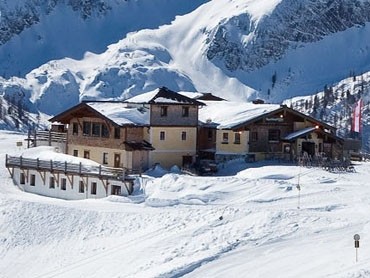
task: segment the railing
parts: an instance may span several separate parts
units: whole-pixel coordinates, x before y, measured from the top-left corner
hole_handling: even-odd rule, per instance
[[[101,178],[111,178],[121,180],[125,180],[129,179],[128,175],[128,170],[124,168],[113,168],[101,166],[102,165],[96,166],[84,165],[81,163],[78,164],[51,160],[50,161],[37,159],[25,158],[21,156],[19,157],[10,156],[6,155],[6,168],[16,167],[30,169],[41,170],[45,170],[51,172],[62,172],[66,174],[76,174],[82,176],[95,176]]]
[[[33,142],[33,146],[38,146],[37,142],[48,142],[49,147],[50,146],[54,143],[66,143],[67,141],[67,133],[63,132],[43,131],[33,131],[28,133],[28,140],[29,142]]]

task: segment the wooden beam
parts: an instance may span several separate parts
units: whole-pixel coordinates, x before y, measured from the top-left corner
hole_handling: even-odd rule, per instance
[[[109,183],[108,179],[104,180],[106,179],[100,178],[101,181],[104,187],[106,192],[106,196],[108,196],[108,189]]]
[[[39,173],[44,185],[47,183],[45,183],[46,177],[46,173],[47,172],[38,170],[38,174]]]
[[[51,174],[53,175],[55,182],[56,180],[57,187],[59,187],[59,173],[57,173],[51,172]]]
[[[73,188],[73,179],[74,175],[72,174],[73,175],[65,174],[67,178],[71,185],[72,190]]]
[[[11,178],[14,178],[14,167],[7,167],[8,170],[10,174]]]
[[[28,184],[29,176],[29,170],[27,169],[21,168],[23,169],[21,169],[25,177],[26,184],[27,182]]]

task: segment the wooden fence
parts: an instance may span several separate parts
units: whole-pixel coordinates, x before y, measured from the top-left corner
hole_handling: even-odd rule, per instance
[[[19,157],[10,156],[6,155],[6,168],[12,168],[31,169],[41,171],[58,172],[70,175],[91,176],[107,179],[115,179],[123,181],[131,179],[133,178],[128,176],[128,171],[124,168],[113,168],[101,166],[102,165],[96,166],[84,165],[81,163],[78,164],[58,161],[33,159],[29,158]]]
[[[39,146],[38,142],[47,142],[50,147],[53,143],[62,143],[66,144],[67,140],[67,133],[65,132],[42,131],[41,131],[30,131],[28,134],[28,140],[27,138],[28,144],[28,148],[32,146],[33,147]]]

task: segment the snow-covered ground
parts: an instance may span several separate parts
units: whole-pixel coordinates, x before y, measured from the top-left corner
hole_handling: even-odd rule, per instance
[[[76,201],[66,201],[39,196],[23,192],[13,185],[4,163],[0,164],[0,277],[193,277],[370,277],[370,220],[368,216],[370,210],[369,163],[356,164],[356,173],[330,173],[316,168],[302,168],[289,165],[274,165],[248,164],[234,162],[223,166],[218,177],[194,177],[169,173],[160,178],[147,177],[140,179],[141,185],[130,198],[112,196],[105,199]],[[0,136],[0,160],[4,161],[6,152],[13,154],[22,152],[15,143],[24,139],[23,135],[1,131]],[[353,236],[356,232],[361,236],[358,260],[356,264]],[[297,180],[301,186],[301,198],[298,204]]]

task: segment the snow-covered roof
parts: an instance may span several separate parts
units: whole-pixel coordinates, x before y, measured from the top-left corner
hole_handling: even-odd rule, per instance
[[[203,93],[195,92],[179,91],[181,92],[177,92],[180,94],[189,98],[196,99],[203,96]]]
[[[294,132],[287,135],[284,139],[284,140],[288,140],[288,141],[299,137],[311,132],[317,128],[314,127],[307,127],[309,128],[305,128]]]
[[[160,104],[164,103],[173,104],[190,104],[201,105],[203,104],[190,97],[186,95],[174,92],[165,87],[163,87],[153,91],[136,96],[132,98],[126,100],[126,102],[133,103],[160,103]]]
[[[146,93],[141,94],[126,100],[127,102],[134,103],[149,103],[150,99],[151,100],[158,94],[159,90],[158,88],[154,90]]]
[[[147,108],[141,107],[140,109],[135,107],[128,107],[127,103],[117,102],[87,102],[86,104],[107,118],[119,125],[149,125],[149,112]]]
[[[238,125],[248,121],[252,120],[257,117],[270,113],[280,108],[282,106],[275,104],[257,104],[242,102],[220,101],[202,101],[207,105],[199,108],[199,120],[201,123],[214,124],[218,124],[217,128],[222,129],[232,128]]]
[[[80,164],[87,166],[99,166],[100,164],[92,160],[74,156],[58,152],[56,148],[57,147],[49,146],[37,146],[39,147],[35,147],[24,150],[21,155],[24,158],[28,158],[44,160],[50,161],[50,160],[71,163],[76,164]]]

